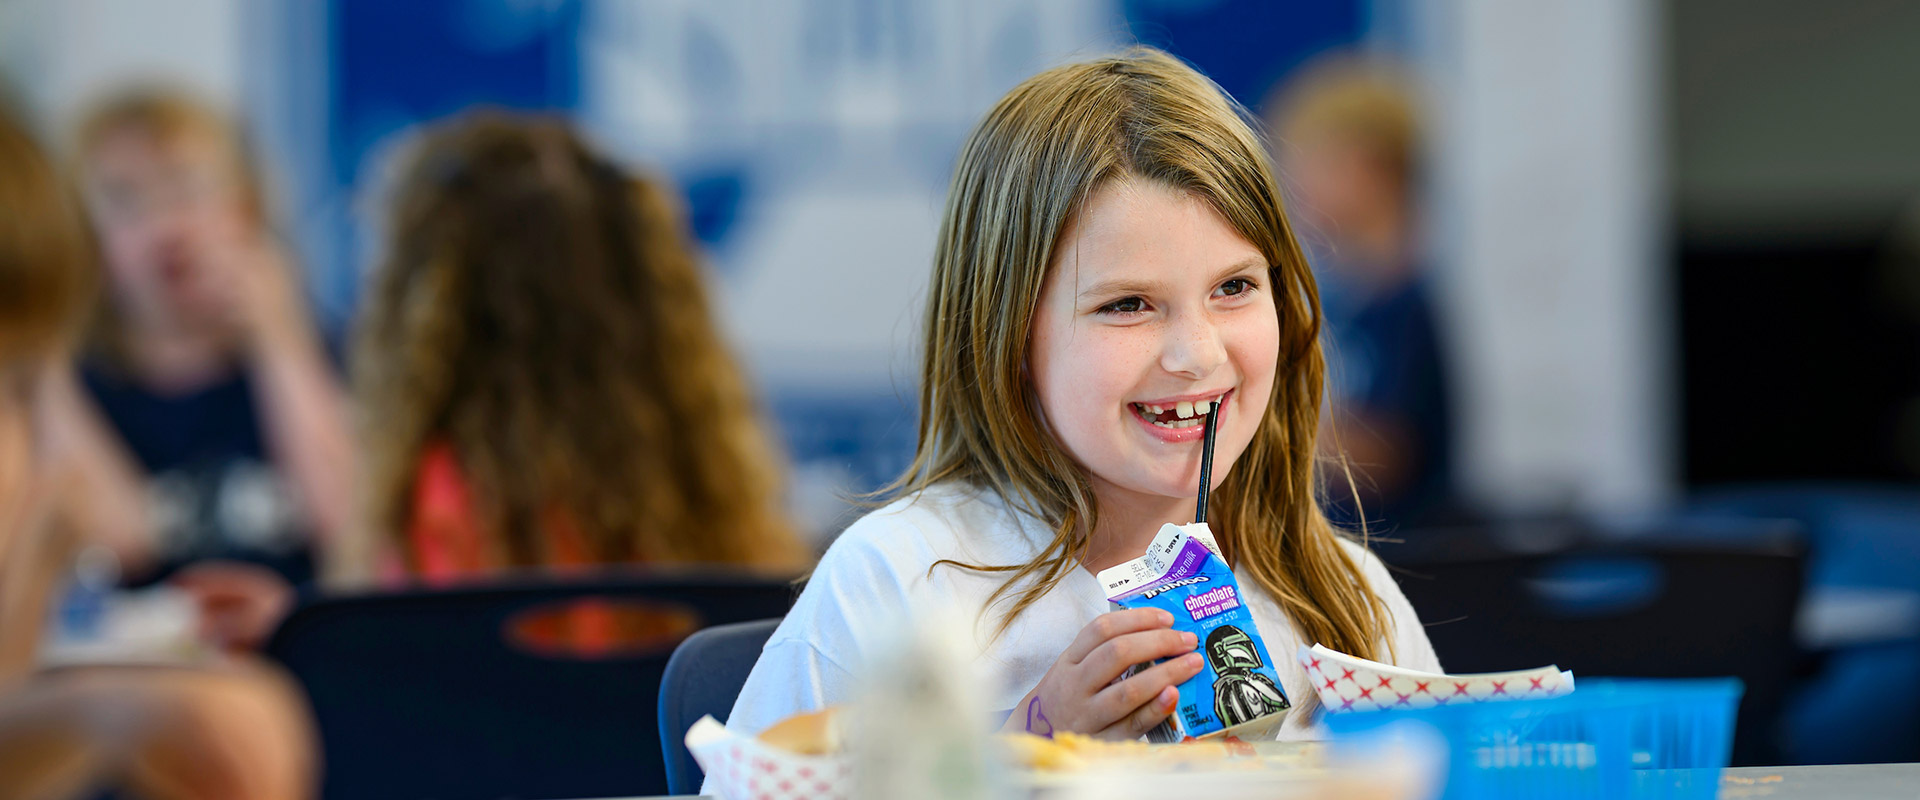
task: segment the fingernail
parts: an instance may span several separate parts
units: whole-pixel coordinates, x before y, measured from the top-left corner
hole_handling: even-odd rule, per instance
[[[1156,705],[1162,712],[1170,712],[1177,703],[1178,695],[1178,690],[1174,687],[1168,687],[1161,692]]]
[[[1202,665],[1204,660],[1200,653],[1191,653],[1186,656],[1186,665],[1194,670],[1198,670]]]
[[[1181,632],[1181,640],[1186,648],[1193,648],[1197,646],[1198,639],[1196,634],[1189,632]]]
[[[1161,609],[1163,610],[1158,610],[1161,621],[1166,624],[1172,624],[1175,619],[1172,613]]]

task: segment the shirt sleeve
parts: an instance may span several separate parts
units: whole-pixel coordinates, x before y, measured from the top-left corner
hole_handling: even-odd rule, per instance
[[[844,702],[850,693],[851,675],[804,640],[788,639],[770,643],[754,666],[727,720],[727,728],[746,735],[755,735],[787,717]]]
[[[1391,652],[1391,663],[1404,668],[1435,673],[1443,673],[1438,657],[1415,610],[1384,563],[1378,556],[1358,543],[1343,540],[1349,555],[1357,561],[1368,587],[1380,598],[1387,612],[1390,629],[1383,644],[1390,645],[1390,650],[1381,652],[1382,661]]]
[[[870,514],[842,533],[817,565],[800,597],[760,654],[725,724],[731,731],[751,736],[790,716],[848,702],[854,692],[853,671],[867,661],[869,640],[876,632],[888,630],[911,603],[904,576],[923,569],[931,560],[914,542],[921,541],[917,526],[895,514]]]
[[[781,720],[793,715],[845,702],[850,693],[851,675],[802,639],[786,639],[770,643],[763,651],[750,674],[726,721],[727,728],[745,735],[756,735]],[[702,786],[702,795],[714,795],[717,790],[708,779]]]
[[[1436,653],[1417,614],[1382,561],[1370,551],[1362,555],[1364,565],[1363,569],[1369,584],[1385,605],[1390,616],[1393,663],[1404,668],[1434,673],[1444,673]]]

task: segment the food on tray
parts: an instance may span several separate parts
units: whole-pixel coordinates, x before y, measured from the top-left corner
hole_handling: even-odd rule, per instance
[[[1321,765],[1321,746],[1317,743],[1268,743],[1257,747],[1229,737],[1170,744],[1152,744],[1136,740],[1107,741],[1072,733],[1059,733],[1050,739],[1023,733],[999,735],[1011,762],[1018,768],[1048,773],[1077,772],[1105,765],[1123,765],[1130,770],[1168,772],[1314,769]]]
[[[1045,772],[1069,772],[1083,770],[1088,764],[1087,760],[1066,745],[1061,738],[1052,739],[1025,733],[1003,734],[998,737],[1005,747],[1009,760],[1018,767]],[[1072,734],[1060,734],[1059,737],[1066,737]]]
[[[844,748],[844,719],[838,707],[830,707],[820,711],[800,714],[784,719],[762,732],[758,738],[765,744],[800,755],[826,755],[838,753]]]

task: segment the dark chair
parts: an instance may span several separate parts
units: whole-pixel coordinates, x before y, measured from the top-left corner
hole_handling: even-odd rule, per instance
[[[1920,591],[1920,492],[1909,486],[1892,486],[1869,484],[1781,482],[1777,483],[1723,486],[1697,491],[1687,498],[1683,513],[1694,519],[1792,519],[1804,525],[1811,544],[1810,585],[1858,587],[1889,587]]]
[[[764,620],[717,626],[700,631],[682,642],[667,665],[661,682],[658,706],[659,733],[664,751],[669,795],[698,794],[705,775],[684,744],[685,733],[703,716],[710,715],[724,724],[751,670],[781,619]]]
[[[1780,718],[1788,689],[1802,658],[1794,640],[1794,624],[1802,590],[1805,544],[1797,524],[1781,520],[1684,523],[1671,520],[1604,525],[1567,520],[1410,532],[1382,557],[1397,568],[1400,586],[1420,616],[1446,670],[1459,673],[1499,671],[1554,664],[1583,676],[1676,677],[1737,676],[1745,683],[1733,757],[1735,764],[1777,763]]]
[[[324,750],[324,799],[385,800],[600,797],[662,794],[668,787],[655,713],[661,676],[676,645],[697,628],[785,614],[795,594],[792,584],[710,573],[610,572],[577,579],[526,578],[461,588],[318,599],[295,610],[274,635],[266,651],[290,670],[310,695]],[[579,616],[589,604],[603,621],[615,617],[624,631],[620,647],[596,654],[554,644],[550,622]]]

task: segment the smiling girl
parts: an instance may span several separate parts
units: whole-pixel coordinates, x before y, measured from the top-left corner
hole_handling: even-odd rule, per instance
[[[1312,277],[1288,224],[1259,139],[1237,108],[1207,79],[1163,52],[1139,48],[1121,56],[1052,69],[1016,87],[989,112],[960,153],[937,246],[926,317],[917,457],[894,488],[898,499],[851,526],[828,551],[793,611],[772,636],[734,708],[730,726],[752,733],[792,713],[846,701],[893,614],[944,607],[976,620],[974,669],[987,677],[1009,730],[1072,731],[1114,738],[1137,738],[1177,706],[1178,685],[1202,669],[1193,635],[1172,630],[1170,614],[1150,608],[1111,612],[1094,573],[1141,555],[1162,524],[1193,519],[1205,411],[1219,405],[1210,521],[1271,652],[1284,660],[1304,642],[1431,672],[1440,667],[1414,612],[1378,560],[1331,528],[1316,501],[1315,433],[1324,392],[1319,309]],[[1297,664],[1277,664],[1286,693],[1298,704],[1314,696]],[[1280,737],[1309,737],[1308,715],[1295,713]],[[1167,659],[1117,683],[1129,665]]]

